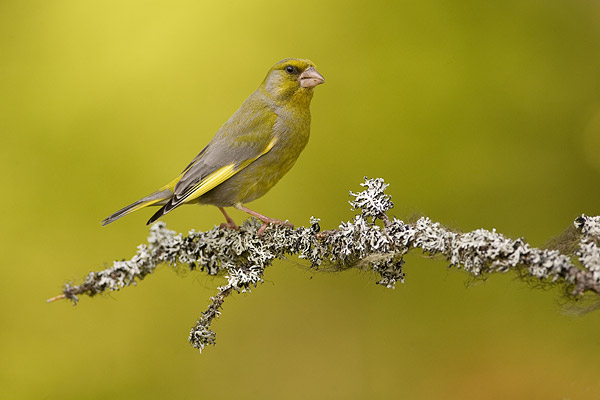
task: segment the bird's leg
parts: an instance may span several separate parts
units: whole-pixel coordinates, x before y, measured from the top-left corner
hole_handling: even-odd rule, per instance
[[[227,213],[223,207],[219,207],[219,209],[227,220],[227,222],[225,223],[220,224],[220,228],[229,228],[237,230],[239,230],[239,227],[235,222]]]
[[[293,228],[293,225],[285,221],[270,218],[256,212],[244,206],[240,203],[233,205],[233,207],[237,209],[245,212],[255,217],[264,223],[262,225],[257,232],[260,237],[264,231],[269,224],[276,224],[285,225]]]

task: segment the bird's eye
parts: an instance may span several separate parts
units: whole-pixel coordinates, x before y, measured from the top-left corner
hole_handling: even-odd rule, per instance
[[[296,68],[293,66],[290,65],[285,68],[285,70],[286,72],[292,74],[296,72]]]

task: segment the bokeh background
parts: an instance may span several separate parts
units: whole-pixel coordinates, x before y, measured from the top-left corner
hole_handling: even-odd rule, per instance
[[[416,212],[461,230],[492,228],[540,246],[569,226],[580,213],[600,214],[600,4],[595,1],[313,1],[41,1],[3,0],[0,4],[0,164],[2,172],[2,278],[0,282],[0,391],[6,399],[254,398],[259,399],[600,399],[600,314],[571,315],[557,291],[532,289],[509,274],[474,284],[465,273],[416,254],[407,257],[407,282],[390,291],[374,284],[377,278],[368,272],[317,273],[295,258],[268,269],[265,282],[250,293],[230,297],[215,327],[219,344],[200,354],[188,345],[187,334],[222,280],[199,273],[175,273],[166,265],[136,287],[96,298],[82,298],[77,308],[66,302],[47,304],[43,300],[59,293],[64,281],[76,282],[115,259],[128,258],[146,238],[148,209],[103,228],[99,223],[105,216],[169,181],[187,164],[262,80],[271,64],[286,57],[312,58],[328,82],[315,90],[311,141],[292,171],[266,196],[251,204],[259,211],[303,225],[314,215],[325,229],[351,217],[347,192],[358,189],[364,175],[386,179],[395,204],[394,215],[405,220]],[[223,218],[214,207],[184,207],[164,218],[171,230],[209,229]],[[246,216],[233,211],[238,222]]]

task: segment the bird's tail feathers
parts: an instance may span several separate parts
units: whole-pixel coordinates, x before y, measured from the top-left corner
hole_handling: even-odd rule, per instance
[[[165,204],[148,220],[146,224],[149,225],[157,220],[161,217],[175,208],[178,204],[174,206],[173,205],[173,200],[170,200]]]
[[[161,189],[121,209],[108,217],[102,221],[102,226],[109,224],[122,217],[133,212],[148,206],[155,205],[163,205],[171,197],[173,193],[168,189]]]

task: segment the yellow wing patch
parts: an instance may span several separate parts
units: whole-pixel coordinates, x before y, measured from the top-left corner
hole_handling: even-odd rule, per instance
[[[186,197],[185,202],[188,202],[194,200],[225,181],[231,177],[240,170],[234,170],[235,164],[231,164],[217,170],[209,175],[198,184],[195,187],[190,195]]]
[[[263,152],[256,157],[252,159],[245,160],[236,167],[235,164],[230,164],[219,169],[210,174],[194,186],[189,196],[186,195],[185,202],[193,201],[204,194],[227,180],[240,171],[265,154],[271,150],[278,140],[274,137],[269,143]],[[179,177],[172,183],[176,183],[181,177]]]

